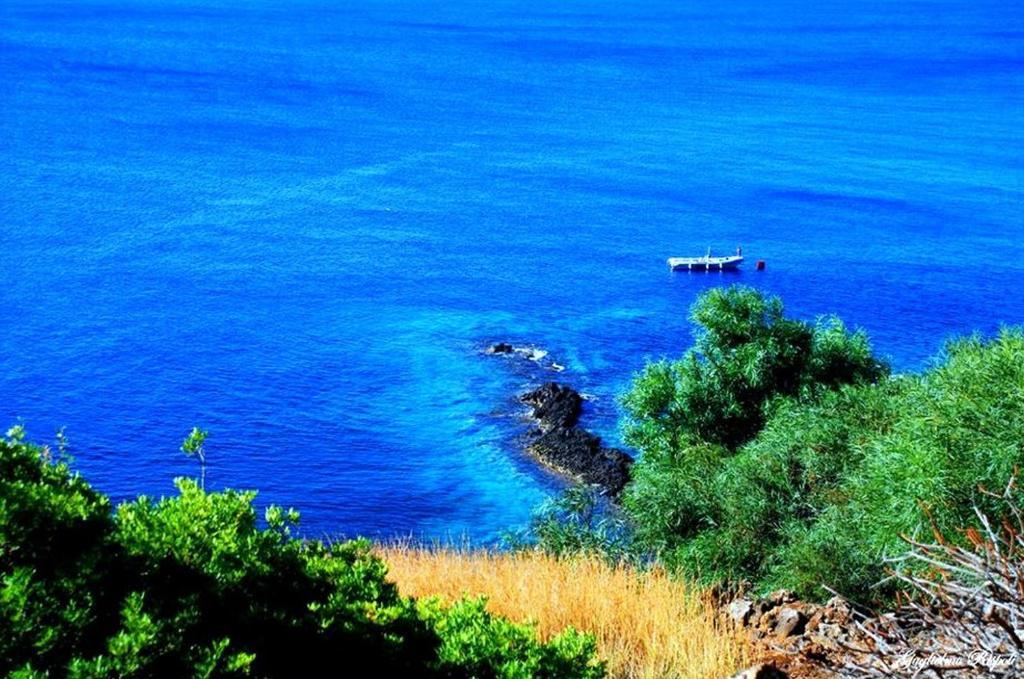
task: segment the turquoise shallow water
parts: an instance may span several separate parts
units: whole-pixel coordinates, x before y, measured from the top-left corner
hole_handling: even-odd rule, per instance
[[[706,287],[739,281],[782,294],[792,312],[807,318],[832,311],[865,328],[900,371],[921,368],[948,336],[1024,321],[1024,154],[1024,11],[1015,3],[758,3],[742,0],[720,9],[690,2],[436,3],[420,2],[32,2],[9,0],[0,6],[0,302],[0,421],[24,423],[41,440],[65,425],[80,469],[114,497],[170,492],[172,477],[195,472],[176,447],[193,423],[210,429],[211,484],[261,489],[260,501],[297,506],[308,534],[463,535],[485,540],[526,519],[532,506],[562,485],[516,451],[512,396],[531,378],[477,352],[497,338],[536,343],[569,368],[563,377],[594,396],[587,422],[615,441],[617,395],[647,358],[679,354],[688,343],[687,305]],[[663,259],[738,245],[769,268],[729,275],[670,275]]]

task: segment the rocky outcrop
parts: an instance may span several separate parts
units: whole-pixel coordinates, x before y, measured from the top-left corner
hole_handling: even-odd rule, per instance
[[[485,353],[493,355],[498,354],[508,354],[513,353],[515,349],[513,345],[505,342],[500,342],[492,345],[485,349]]]
[[[579,393],[567,386],[550,382],[521,396],[521,400],[532,407],[532,416],[539,425],[528,433],[527,450],[545,464],[561,472],[577,478],[585,483],[598,485],[607,496],[617,498],[629,480],[629,471],[633,461],[629,455],[618,449],[605,447],[599,437],[579,427],[578,422],[582,409],[583,399]]]
[[[577,423],[582,410],[583,399],[579,393],[567,386],[549,382],[534,390],[520,396],[520,400],[533,407],[532,416],[537,422],[542,432],[546,432],[556,429],[568,429],[574,427]]]
[[[723,615],[737,625],[748,630],[753,641],[778,659],[771,669],[777,671],[784,669],[801,677],[832,676],[821,669],[829,664],[829,660],[857,635],[853,608],[844,598],[836,596],[823,605],[799,601],[789,590],[779,590],[766,597],[756,598],[741,595],[721,607]]]
[[[791,591],[779,590],[766,597],[753,599],[741,596],[724,606],[724,612],[734,623],[750,629],[752,636],[758,639],[773,639],[778,641],[804,636],[810,639],[818,637],[834,640],[843,638],[845,628],[850,625],[853,617],[853,610],[847,601],[840,597],[834,597],[822,605],[798,601]]]
[[[547,382],[519,397],[521,401],[531,407],[531,416],[537,425],[527,432],[524,443],[527,452],[548,467],[586,483],[599,486],[604,494],[613,499],[619,496],[629,479],[632,457],[623,451],[605,446],[600,437],[579,426],[585,397],[569,386],[552,382]],[[565,367],[551,360],[547,351],[532,345],[516,345],[504,341],[491,344],[482,349],[482,353],[508,359],[515,370],[526,375],[532,383],[542,378],[537,369],[561,372]]]
[[[768,663],[763,663],[744,670],[728,679],[788,679],[788,675],[779,669],[775,665]]]

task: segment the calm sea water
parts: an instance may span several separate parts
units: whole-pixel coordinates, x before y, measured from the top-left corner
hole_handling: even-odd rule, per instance
[[[38,440],[66,426],[80,470],[115,498],[170,493],[174,476],[196,473],[177,446],[194,423],[210,429],[211,485],[260,489],[260,500],[299,507],[306,533],[493,537],[562,485],[516,450],[513,394],[530,380],[507,363],[477,354],[489,340],[509,339],[541,345],[569,369],[562,377],[595,396],[587,422],[615,441],[617,396],[646,359],[680,354],[691,341],[686,307],[709,287],[738,281],[781,294],[794,314],[808,318],[831,311],[866,329],[899,370],[920,369],[951,336],[1024,320],[1024,11],[1017,2],[762,3],[640,2],[289,2],[4,0],[0,13],[0,423],[22,421]],[[732,275],[671,275],[664,258],[736,247],[769,266]]]

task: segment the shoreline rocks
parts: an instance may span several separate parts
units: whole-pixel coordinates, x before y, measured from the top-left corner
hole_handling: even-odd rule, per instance
[[[483,353],[487,355],[496,355],[521,358],[534,363],[554,372],[561,372],[565,370],[564,366],[552,361],[545,362],[544,359],[548,357],[548,351],[532,346],[517,346],[507,342],[497,342],[484,349]]]
[[[577,426],[582,410],[582,396],[569,386],[549,382],[522,395],[519,399],[532,407],[532,416],[538,426],[528,433],[527,451],[545,464],[560,472],[573,476],[586,483],[600,486],[603,493],[613,499],[618,497],[628,481],[633,458],[621,450],[604,446],[600,437]]]
[[[550,382],[536,389],[521,395],[520,400],[528,405],[532,406],[532,417],[537,421],[542,432],[546,432],[555,429],[567,429],[575,426],[582,411],[582,404],[583,400],[580,394],[569,387]]]
[[[603,494],[614,500],[620,495],[628,480],[633,458],[623,451],[603,445],[601,438],[578,425],[583,411],[583,401],[591,399],[566,385],[549,381],[519,396],[520,401],[531,407],[531,416],[536,424],[525,435],[525,451],[542,464],[557,472],[600,487]],[[546,350],[533,346],[519,346],[504,341],[491,344],[482,350],[483,354],[523,360],[522,366],[533,364],[541,369],[558,372],[565,370],[563,366],[551,360]],[[530,368],[531,377],[537,377],[536,368]]]
[[[799,668],[801,677],[832,676],[823,670],[829,664],[827,660],[851,644],[857,635],[854,610],[850,603],[841,597],[835,596],[823,605],[801,601],[789,590],[778,590],[765,597],[754,598],[741,594],[721,606],[721,614],[738,627],[745,629],[753,642],[774,655],[776,664],[772,669],[792,672]]]
[[[761,663],[761,664],[751,667],[729,678],[730,679],[788,679],[788,674],[777,668],[774,664],[768,663]]]

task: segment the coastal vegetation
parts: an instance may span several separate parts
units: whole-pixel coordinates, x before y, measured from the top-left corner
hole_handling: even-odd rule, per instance
[[[488,610],[517,622],[533,622],[542,640],[554,638],[567,626],[595,635],[598,655],[607,662],[608,676],[626,679],[702,679],[728,676],[752,662],[754,651],[743,633],[720,619],[709,593],[657,567],[643,569],[621,562],[611,562],[594,555],[560,558],[535,549],[511,551],[480,551],[456,548],[424,548],[411,545],[390,545],[378,549],[400,591],[411,596],[440,596],[453,602],[464,596],[485,596]]]
[[[634,531],[634,549],[654,554],[662,564],[708,583],[750,581],[762,592],[785,586],[810,599],[825,599],[831,589],[862,603],[882,604],[892,597],[899,581],[886,579],[885,559],[906,549],[904,539],[937,530],[952,535],[973,520],[975,509],[997,516],[1006,509],[978,488],[1002,488],[1024,459],[1024,332],[1008,328],[992,339],[973,337],[950,342],[930,368],[920,374],[890,377],[885,363],[874,357],[863,332],[849,332],[834,318],[810,324],[785,318],[780,300],[740,287],[709,292],[697,301],[691,315],[697,327],[696,344],[679,361],[653,363],[640,373],[625,398],[627,439],[640,453],[622,503]]]
[[[886,364],[873,356],[867,336],[862,332],[849,333],[839,318],[825,318],[814,324],[785,317],[782,301],[745,286],[713,289],[700,297],[692,307],[690,316],[697,329],[694,344],[678,361],[662,361],[646,366],[623,399],[630,418],[627,440],[645,453],[703,443],[733,451],[759,433],[776,405],[784,397],[808,402],[827,391],[845,384],[872,384],[889,374]]]
[[[298,513],[273,506],[258,518],[252,492],[204,490],[206,432],[195,428],[181,449],[200,462],[200,481],[179,478],[175,496],[114,504],[71,469],[61,435],[55,449],[30,443],[19,426],[0,439],[0,674],[18,677],[199,676],[303,676],[359,658],[381,676],[452,677],[724,677],[760,657],[745,635],[720,616],[729,596],[771,595],[778,616],[798,597],[813,603],[841,593],[860,609],[910,611],[868,622],[911,645],[947,648],[941,621],[973,615],[992,628],[965,650],[1001,648],[1003,624],[988,615],[993,602],[1020,616],[1021,496],[1014,480],[1024,459],[1024,330],[1008,328],[991,338],[969,337],[949,342],[925,371],[894,376],[863,334],[830,317],[811,323],[786,317],[781,300],[736,286],[707,292],[694,304],[695,343],[679,360],[650,363],[623,396],[625,440],[639,453],[630,467],[575,424],[583,402],[576,392],[551,383],[530,394],[539,430],[533,439],[579,437],[615,475],[593,474],[605,484],[576,487],[540,508],[528,531],[509,534],[505,551],[304,540],[295,536]],[[869,643],[860,652],[878,667],[890,667],[900,649]],[[727,606],[747,625],[760,604],[737,599]],[[1007,594],[1003,600],[985,594],[985,582]],[[850,666],[867,666],[854,653]]]
[[[262,527],[253,506],[254,492],[207,492],[192,480],[178,480],[178,495],[158,500],[142,497],[114,508],[109,499],[73,472],[57,452],[28,443],[17,426],[0,440],[0,675],[16,677],[250,676],[269,677],[317,676],[359,663],[365,676],[468,677],[602,677],[604,666],[596,657],[593,637],[568,628],[539,642],[532,627],[494,616],[479,599],[414,599],[401,595],[387,577],[387,568],[364,541],[329,544],[295,538],[296,512],[269,507]]]

